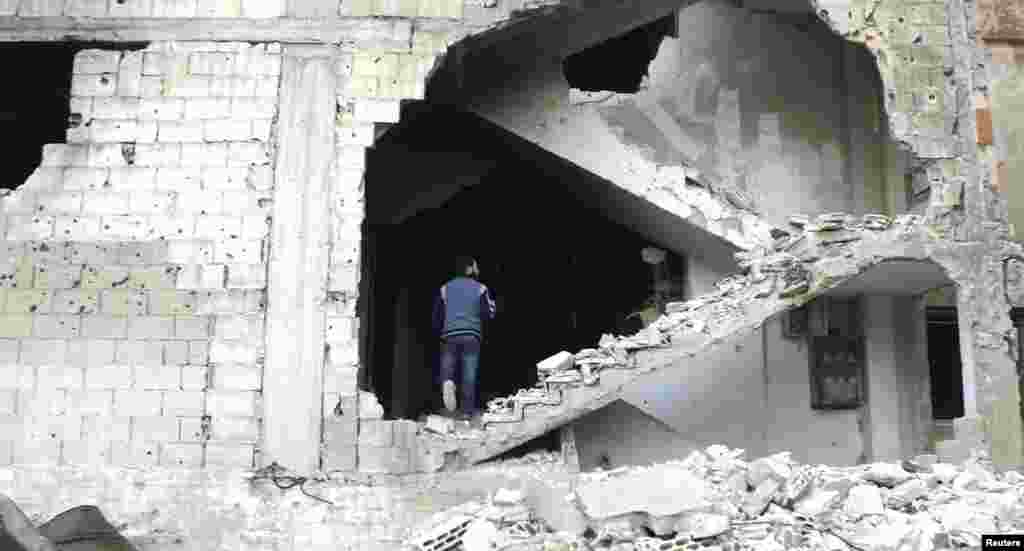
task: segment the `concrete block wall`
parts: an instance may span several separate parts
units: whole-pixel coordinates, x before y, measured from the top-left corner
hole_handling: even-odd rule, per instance
[[[365,215],[365,188],[363,176],[366,166],[366,148],[372,146],[378,126],[398,123],[402,99],[422,99],[429,74],[448,44],[445,34],[417,33],[409,52],[379,52],[367,51],[341,54],[338,59],[339,96],[338,101],[336,173],[333,183],[331,209],[330,260],[326,336],[327,353],[324,370],[324,420],[322,466],[326,470],[360,471],[379,473],[403,473],[416,471],[420,461],[415,445],[418,424],[412,421],[385,421],[381,419],[382,411],[371,393],[360,392],[357,384],[359,372],[359,320],[356,308],[360,284],[361,228]]]
[[[0,3],[0,16],[41,17],[67,16],[72,17],[147,18],[239,18],[256,19],[292,16],[334,15],[358,17],[363,16],[417,17],[430,18],[462,18],[464,0],[358,0],[341,2],[317,0],[295,3],[282,0],[239,0],[232,2],[221,2],[210,0],[126,0],[114,2],[99,0],[18,0]]]
[[[218,43],[154,44],[141,51],[84,50],[75,57],[68,143],[45,145],[41,165],[24,185],[3,199],[0,313],[0,463],[43,463],[193,466],[221,464],[250,467],[259,433],[259,400],[266,277],[265,252],[272,181],[270,137],[275,113],[280,62],[276,46]]]

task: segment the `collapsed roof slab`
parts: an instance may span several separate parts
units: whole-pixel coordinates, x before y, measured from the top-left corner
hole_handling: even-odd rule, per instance
[[[770,318],[780,313],[800,306],[815,298],[832,292],[845,283],[863,280],[866,289],[897,272],[912,272],[917,275],[903,292],[912,293],[947,284],[949,280],[940,268],[927,268],[934,243],[926,228],[916,216],[905,216],[887,230],[874,225],[869,229],[855,225],[836,231],[810,230],[776,245],[774,252],[742,260],[750,273],[729,278],[719,284],[719,291],[690,301],[662,318],[642,333],[652,346],[635,352],[627,364],[604,370],[591,383],[561,385],[557,391],[548,390],[548,401],[520,409],[521,418],[489,425],[478,434],[459,439],[422,433],[420,445],[451,458],[454,465],[484,461],[620,399],[626,389],[645,377],[668,370],[714,369],[716,355],[736,344]]]

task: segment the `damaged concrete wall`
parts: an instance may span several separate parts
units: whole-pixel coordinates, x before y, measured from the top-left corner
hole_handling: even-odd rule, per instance
[[[708,0],[681,10],[679,14],[679,39],[667,39],[651,67],[650,91],[687,137],[691,150],[681,152],[705,175],[746,190],[757,208],[768,221],[782,225],[788,213],[835,211],[901,213],[906,207],[902,199],[904,166],[884,127],[880,83],[871,57],[863,50],[835,36],[823,25],[802,23],[797,15],[755,13],[724,1]]]
[[[42,164],[23,186],[4,198],[4,312],[0,324],[3,352],[3,429],[0,433],[0,462],[136,465],[252,465],[259,424],[257,394],[260,384],[266,276],[264,248],[268,230],[267,207],[273,183],[269,142],[276,106],[280,60],[276,46],[223,43],[163,44],[132,52],[85,50],[75,58],[68,144],[45,145]]]

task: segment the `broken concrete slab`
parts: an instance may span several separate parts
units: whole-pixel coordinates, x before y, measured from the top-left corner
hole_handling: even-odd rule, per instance
[[[704,509],[710,505],[707,500],[708,488],[704,481],[678,466],[662,465],[627,473],[621,476],[610,476],[605,479],[583,482],[576,491],[583,511],[591,519],[604,519],[641,511],[656,516],[666,516]]]
[[[569,369],[573,367],[574,355],[566,351],[562,351],[537,363],[537,370],[542,373],[548,373],[556,371],[560,371]]]

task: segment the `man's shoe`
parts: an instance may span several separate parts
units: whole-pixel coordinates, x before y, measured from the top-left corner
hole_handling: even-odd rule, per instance
[[[456,408],[455,383],[449,379],[443,382],[442,396],[445,409],[450,413],[454,412]]]

